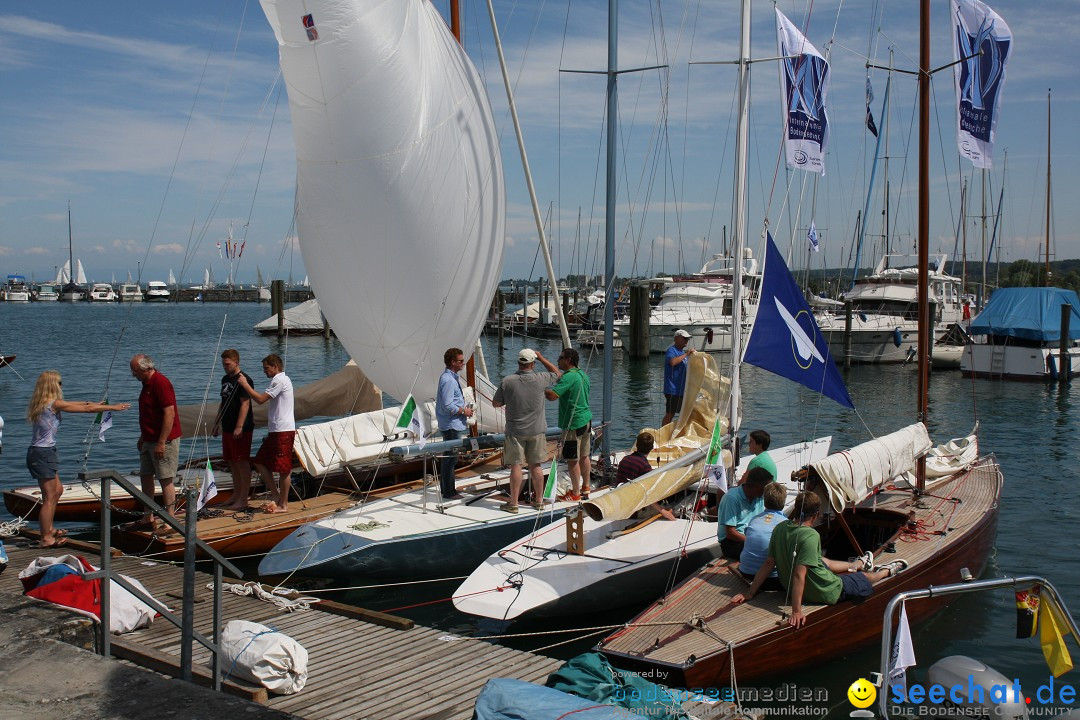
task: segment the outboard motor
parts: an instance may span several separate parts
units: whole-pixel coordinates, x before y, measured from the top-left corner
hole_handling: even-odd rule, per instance
[[[957,655],[944,658],[930,667],[927,676],[928,685],[940,685],[946,689],[956,685],[963,689],[958,694],[964,698],[964,703],[953,703],[946,694],[945,702],[939,706],[943,713],[937,717],[971,717],[976,715],[1003,720],[1027,720],[1029,716],[1025,699],[1017,695],[1015,686],[999,672],[981,662],[966,656]],[[999,691],[994,694],[996,700],[991,698],[993,686],[999,686]],[[947,712],[949,707],[958,709],[954,715]],[[974,689],[973,697],[968,697],[969,687]],[[1005,687],[1004,698],[1001,697],[1000,687]]]

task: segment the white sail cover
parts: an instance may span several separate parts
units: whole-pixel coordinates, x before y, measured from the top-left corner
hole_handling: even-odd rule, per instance
[[[358,365],[380,388],[401,400],[411,391],[419,403],[433,398],[445,348],[456,347],[472,352],[502,268],[505,201],[497,135],[481,78],[428,0],[260,0],[279,42],[281,65],[288,90],[297,160],[297,227],[305,265],[325,316]]]
[[[927,453],[932,447],[925,424],[917,423],[900,430],[835,454],[810,464],[824,482],[829,501],[834,511],[840,513],[847,503],[857,503],[869,496],[876,488],[912,471],[917,458]]]

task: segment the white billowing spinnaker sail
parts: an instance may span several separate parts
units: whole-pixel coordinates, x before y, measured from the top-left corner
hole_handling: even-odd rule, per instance
[[[288,91],[297,157],[297,226],[304,263],[325,316],[352,357],[371,380],[400,401],[411,391],[419,402],[433,398],[445,348],[458,347],[471,353],[502,270],[505,201],[497,135],[481,78],[428,0],[350,0],[340,1],[261,0],[279,42],[281,64]]]

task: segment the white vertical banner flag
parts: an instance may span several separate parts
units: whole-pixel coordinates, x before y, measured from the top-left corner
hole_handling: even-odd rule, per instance
[[[197,501],[196,512],[201,511],[206,504],[218,494],[214,473],[210,461],[207,459],[206,468],[206,473],[202,483]]]
[[[829,78],[829,64],[795,26],[777,8],[776,13],[778,46],[783,68],[784,137],[788,167],[825,174],[824,158],[829,135],[829,124],[826,109],[826,102]]]
[[[820,247],[818,235],[814,221],[812,219],[811,225],[808,231],[807,237],[811,247],[814,252],[820,252]]]
[[[888,683],[890,688],[899,685],[906,692],[906,668],[916,664],[908,619],[906,612],[906,604],[901,604],[900,618],[890,658]]]
[[[957,89],[957,134],[958,151],[978,168],[988,169],[992,167],[993,146],[1000,105],[1000,96],[1004,85],[1006,64],[1012,45],[1012,32],[1003,19],[987,5],[979,0],[952,0],[954,43],[954,73]]]

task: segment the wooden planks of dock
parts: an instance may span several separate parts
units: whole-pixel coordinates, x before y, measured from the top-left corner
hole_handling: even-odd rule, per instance
[[[303,691],[291,696],[268,696],[266,706],[314,720],[355,719],[413,719],[466,720],[471,717],[476,698],[487,679],[500,676],[540,683],[563,663],[559,660],[499,646],[481,640],[456,638],[440,630],[417,626],[372,612],[365,621],[348,615],[364,614],[330,602],[322,609],[290,613],[252,597],[224,593],[222,620],[241,619],[268,625],[298,641],[309,652],[308,681]],[[161,617],[147,628],[120,636],[114,654],[162,672],[170,659],[179,667],[180,630]],[[138,579],[158,600],[179,611],[183,568],[130,556],[114,557],[113,569]],[[0,589],[14,594],[23,592],[16,574],[38,556],[74,552],[97,564],[95,555],[67,547],[61,551],[20,546],[9,539],[6,545],[10,559],[10,569],[0,576]],[[195,630],[210,636],[212,629],[211,575],[199,572],[196,581]],[[209,668],[210,652],[197,643],[193,653],[195,667]],[[259,689],[249,687],[249,696],[261,701]]]

